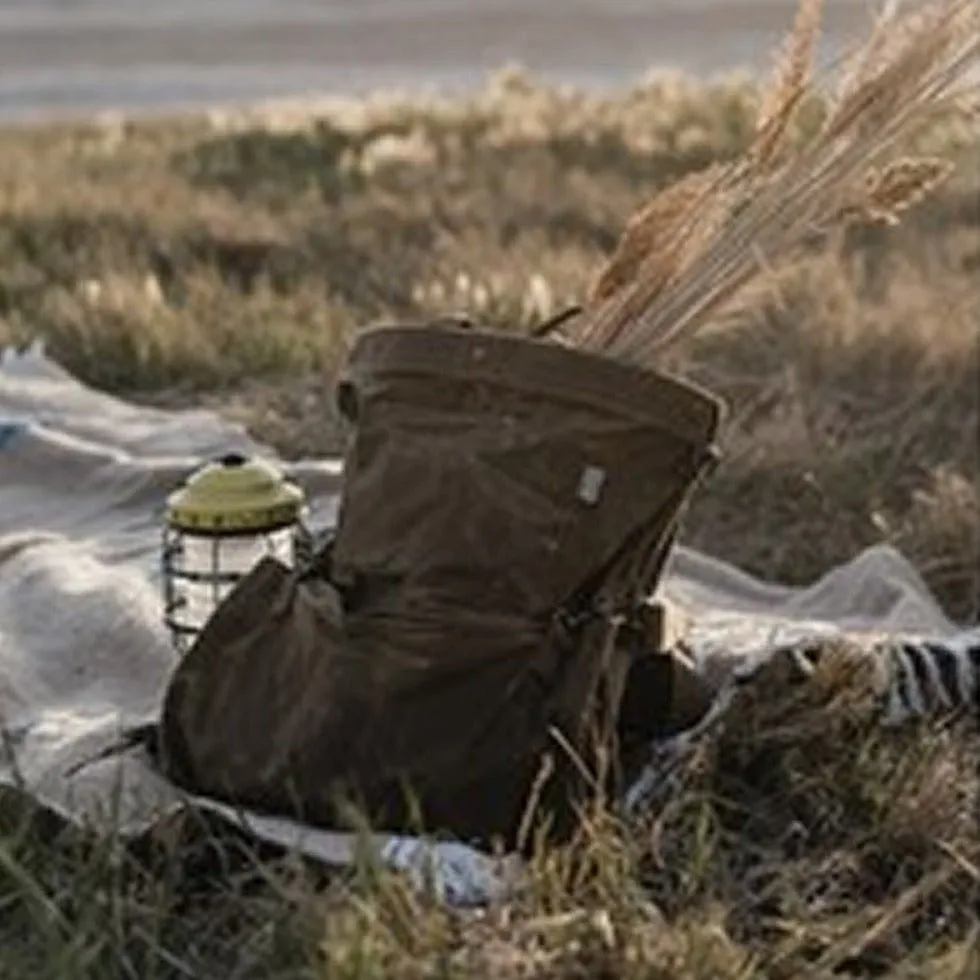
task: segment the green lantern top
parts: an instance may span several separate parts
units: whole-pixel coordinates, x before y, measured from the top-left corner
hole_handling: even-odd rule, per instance
[[[270,532],[297,522],[305,504],[305,496],[301,488],[289,481],[271,464],[236,454],[230,454],[205,465],[191,474],[187,481],[167,498],[167,520],[169,525],[180,530],[210,534],[225,534]]]

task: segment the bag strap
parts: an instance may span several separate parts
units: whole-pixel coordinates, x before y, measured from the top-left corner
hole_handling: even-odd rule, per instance
[[[582,312],[583,308],[578,305],[574,305],[545,320],[531,331],[531,336],[538,339],[546,337],[555,331],[565,322]]]

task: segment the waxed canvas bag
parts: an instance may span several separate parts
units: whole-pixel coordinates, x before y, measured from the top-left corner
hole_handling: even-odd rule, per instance
[[[351,429],[338,522],[329,553],[313,568],[292,570],[266,560],[224,602],[174,673],[166,694],[160,734],[165,766],[173,779],[195,791],[325,825],[341,824],[351,804],[377,829],[445,832],[466,840],[515,842],[533,809],[557,837],[568,835],[582,800],[615,775],[600,771],[607,760],[633,647],[623,640],[657,581],[689,492],[712,462],[722,408],[716,399],[684,382],[538,339],[463,327],[380,327],[359,336],[338,388],[338,404]]]

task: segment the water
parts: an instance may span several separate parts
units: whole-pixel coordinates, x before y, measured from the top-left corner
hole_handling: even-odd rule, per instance
[[[792,20],[795,4],[789,0],[195,0],[0,0],[0,117],[10,118],[122,108],[147,110],[321,92],[358,92],[376,88],[471,87],[504,62],[521,62],[545,78],[600,85],[627,82],[652,66],[676,67],[703,74],[767,64],[768,52]],[[867,24],[867,0],[830,0],[825,18],[830,49]]]

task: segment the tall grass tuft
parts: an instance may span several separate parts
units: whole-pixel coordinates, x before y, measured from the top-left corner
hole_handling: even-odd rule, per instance
[[[592,297],[593,307],[565,330],[582,346],[638,363],[655,364],[661,351],[698,331],[758,276],[848,220],[866,216],[894,223],[900,213],[934,189],[949,172],[942,161],[887,159],[920,128],[947,113],[980,53],[980,16],[972,0],[934,0],[901,17],[896,14],[875,26],[859,70],[840,88],[813,136],[793,147],[784,140],[797,107],[816,88],[811,76],[812,53],[817,34],[820,6],[815,0],[801,0],[796,22],[763,103],[754,139],[740,158],[663,191],[629,224]]]

